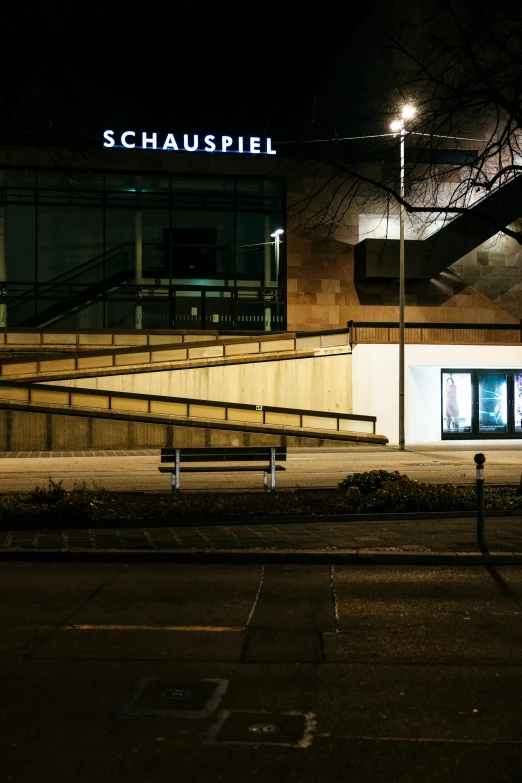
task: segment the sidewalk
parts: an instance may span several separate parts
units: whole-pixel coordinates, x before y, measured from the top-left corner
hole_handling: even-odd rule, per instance
[[[298,523],[276,518],[272,524],[248,524],[127,528],[43,531],[13,531],[0,533],[0,561],[60,561],[187,562],[244,563],[255,562],[397,564],[522,564],[522,523],[519,517],[496,517],[486,519],[487,550],[480,551],[475,544],[475,518],[399,520],[371,522],[335,522],[325,518],[312,522]]]
[[[522,442],[503,447],[495,441],[455,446],[451,444],[411,447],[404,453],[393,447],[372,447],[354,446],[332,450],[320,449],[313,450],[299,449],[289,450],[285,471],[277,474],[277,487],[281,489],[334,487],[349,473],[378,469],[392,471],[397,470],[416,480],[429,483],[447,483],[472,484],[475,480],[474,454],[481,450],[486,455],[485,478],[487,484],[519,484],[522,470]],[[1,452],[0,493],[28,493],[38,486],[46,486],[49,476],[56,482],[63,481],[64,488],[71,489],[77,484],[92,488],[94,484],[103,486],[108,491],[129,491],[170,492],[170,477],[159,473],[160,449],[139,451],[73,452]],[[182,489],[187,490],[250,490],[259,491],[262,487],[262,480],[258,474],[187,473],[182,476]]]

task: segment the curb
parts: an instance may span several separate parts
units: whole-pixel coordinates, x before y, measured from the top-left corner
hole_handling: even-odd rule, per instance
[[[232,527],[238,525],[254,526],[259,525],[279,525],[304,523],[325,524],[340,522],[355,523],[372,522],[409,521],[425,521],[443,519],[465,519],[476,525],[476,513],[469,511],[457,511],[453,512],[410,512],[394,513],[382,512],[371,514],[352,514],[284,515],[280,516],[276,515],[255,517],[191,518],[170,520],[166,519],[107,519],[84,521],[79,526],[69,525],[66,530],[83,530],[87,529],[102,530],[111,529],[207,527]],[[37,524],[33,527],[13,528],[8,524],[0,528],[0,532],[55,532],[63,528],[44,527]],[[490,511],[486,516],[486,520],[518,517],[522,516],[522,509],[509,509],[504,511]]]
[[[15,549],[0,551],[0,562],[73,562],[142,563],[241,564],[311,564],[388,565],[522,565],[522,552],[494,552],[484,553],[480,551],[456,552],[452,551],[422,552],[385,552],[369,550],[279,550],[268,549],[242,550],[109,550],[68,549],[64,550],[38,550]]]

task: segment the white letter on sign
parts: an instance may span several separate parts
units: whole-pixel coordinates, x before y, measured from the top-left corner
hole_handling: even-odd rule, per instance
[[[108,130],[104,131],[103,135],[106,141],[105,141],[103,146],[106,147],[111,147],[115,146],[114,137],[113,139],[114,133],[115,132],[111,130]]]
[[[233,140],[231,137],[227,136],[223,136],[222,139],[222,152],[226,152],[228,147],[232,145]]]
[[[167,150],[167,149],[171,148],[174,150],[178,151],[178,146],[173,135],[174,134],[169,133],[166,138],[163,146],[163,150]]]
[[[157,149],[157,134],[153,133],[151,137],[147,137],[146,133],[144,131],[142,134],[142,148],[145,149],[147,148],[149,143],[153,149]]]
[[[207,152],[211,152],[215,151],[216,147],[216,146],[214,142],[215,136],[213,135],[207,135],[204,140],[206,145],[208,145],[203,150]]]
[[[261,139],[258,137],[250,137],[250,152],[253,154],[259,154],[260,152],[260,143]]]
[[[135,133],[131,131],[127,131],[122,134],[121,139],[122,146],[126,147],[127,148],[135,148],[135,143],[127,143],[127,141],[126,140],[128,136],[133,136],[135,139]]]
[[[184,134],[184,149],[187,151],[196,151],[198,148],[198,136],[196,135],[193,136],[193,146],[189,146],[188,143],[188,135]]]

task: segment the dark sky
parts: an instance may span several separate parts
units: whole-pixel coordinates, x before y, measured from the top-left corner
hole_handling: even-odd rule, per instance
[[[345,60],[363,18],[371,14],[371,9],[354,11],[350,5],[259,2],[231,3],[178,0],[168,3],[137,0],[133,3],[90,4],[53,2],[11,7],[3,17],[3,38],[9,42],[4,66],[3,135],[11,141],[37,132],[59,138],[98,139],[103,128],[216,133],[225,132],[279,136],[299,133],[305,137],[314,130],[314,97],[325,93],[332,79],[346,77],[336,71],[339,59]]]

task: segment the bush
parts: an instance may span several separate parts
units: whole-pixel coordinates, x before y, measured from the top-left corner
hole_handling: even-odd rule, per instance
[[[417,512],[442,511],[473,511],[476,507],[475,491],[473,487],[459,487],[452,485],[437,485],[421,483],[411,480],[406,476],[402,476],[397,481],[384,483],[382,488],[377,490],[372,496],[367,498],[366,506],[368,511]]]
[[[382,470],[375,470],[366,472],[352,474],[340,481],[338,485],[340,489],[346,489],[350,487],[357,487],[362,495],[370,495],[383,488],[386,483],[394,483],[404,479],[410,480],[405,476],[403,476],[397,471],[390,472]]]

